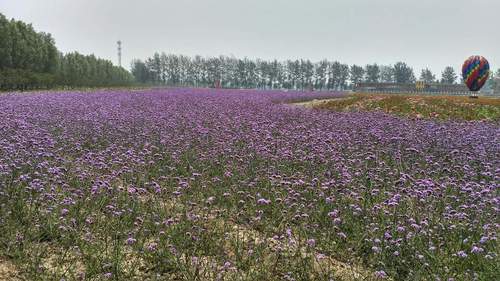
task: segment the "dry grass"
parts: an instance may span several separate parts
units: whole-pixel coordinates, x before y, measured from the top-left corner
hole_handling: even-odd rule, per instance
[[[331,99],[313,99],[315,100],[304,101],[292,103],[293,105],[298,106],[302,106],[308,108],[312,108],[323,105],[333,100]],[[335,101],[339,102],[349,100],[353,98],[351,97],[346,97],[344,98],[335,98]]]
[[[23,280],[19,278],[20,275],[18,270],[14,264],[8,261],[1,259],[0,260],[0,281],[12,281]]]
[[[414,118],[428,118],[444,120],[483,120],[496,121],[500,120],[500,98],[481,97],[476,99],[462,96],[426,96],[406,95],[384,94],[354,94],[342,99],[336,99],[308,104],[307,106],[314,108],[341,111],[382,111],[388,113]]]
[[[297,255],[302,259],[308,259],[312,261],[312,269],[310,279],[315,281],[321,276],[334,276],[335,280],[346,281],[364,280],[369,281],[374,280],[378,280],[373,271],[358,264],[351,264],[340,261],[327,255],[323,255],[315,249],[312,249],[306,246],[305,238],[294,235],[291,241],[287,239],[281,240],[277,240],[271,237],[266,237],[263,233],[251,228],[231,222],[216,219],[209,222],[212,226],[210,228],[225,232],[226,242],[223,246],[227,254],[234,259],[238,250],[235,245],[240,244],[244,244],[243,248],[254,248],[259,245],[265,250],[262,254],[262,262],[258,264],[253,265],[257,268],[249,269],[249,271],[257,270],[262,267],[272,268],[278,254],[283,255]]]

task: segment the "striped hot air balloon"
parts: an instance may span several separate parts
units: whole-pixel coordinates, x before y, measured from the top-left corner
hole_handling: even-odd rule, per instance
[[[470,56],[464,63],[462,69],[462,73],[464,82],[471,91],[475,92],[480,90],[484,85],[488,79],[490,71],[489,63],[484,57],[480,56]]]

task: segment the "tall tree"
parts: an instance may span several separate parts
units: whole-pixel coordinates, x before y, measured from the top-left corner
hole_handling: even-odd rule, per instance
[[[364,67],[356,65],[352,65],[350,68],[350,80],[353,85],[355,85],[363,81],[365,73]]]
[[[420,80],[426,83],[434,83],[436,79],[435,75],[432,72],[432,71],[427,68],[423,69],[422,70],[420,76]]]
[[[302,76],[301,74],[302,80],[302,89],[306,88],[308,89],[312,87],[313,85],[314,67],[313,63],[309,60],[301,60],[301,68]]]
[[[382,82],[386,83],[390,83],[395,82],[395,73],[394,68],[390,65],[386,66],[381,66],[380,69],[380,78]]]
[[[327,60],[323,60],[315,64],[314,75],[315,84],[315,88],[321,90],[325,87],[326,87],[326,84],[328,76],[328,68],[329,64]]]
[[[455,84],[457,79],[457,75],[453,67],[449,66],[447,67],[446,67],[442,73],[442,76],[441,83],[448,84]]]
[[[340,62],[336,61],[329,64],[328,77],[328,87],[327,85],[328,90],[335,89],[337,88],[340,80],[340,76],[341,68],[342,64]]]
[[[289,89],[298,89],[300,81],[300,64],[299,60],[288,60],[287,63],[287,69],[288,77]]]
[[[341,64],[340,67],[340,72],[338,84],[338,85],[341,91],[342,90],[346,89],[347,83],[349,76],[349,69],[350,71],[349,65],[345,64]]]
[[[366,82],[372,83],[376,83],[379,82],[380,78],[380,69],[378,65],[376,64],[372,64],[374,65],[366,65],[366,71],[365,69],[366,75]]]
[[[416,81],[414,74],[413,69],[403,62],[397,62],[394,66],[394,78],[396,83],[412,83]]]
[[[146,61],[146,65],[147,65],[150,71],[151,75],[151,79],[153,83],[164,83],[163,76],[163,70],[161,61],[162,61],[159,53],[155,53],[152,58],[148,58]]]
[[[149,82],[150,78],[150,75],[149,70],[144,62],[136,59],[132,61],[131,68],[132,75],[134,76],[137,82],[141,83],[145,83]]]
[[[1,37],[0,44],[0,70],[11,67],[12,65],[11,49],[12,47],[11,29],[10,23],[4,15],[0,13],[0,39]]]
[[[491,72],[492,80],[492,88],[495,94],[500,94],[500,69],[498,69],[496,73]]]
[[[270,85],[271,89],[278,88],[280,88],[282,83],[282,78],[283,74],[282,67],[281,63],[276,60],[274,60],[270,63],[269,74]]]

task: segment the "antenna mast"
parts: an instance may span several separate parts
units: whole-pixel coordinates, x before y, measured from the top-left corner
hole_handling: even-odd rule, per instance
[[[121,66],[121,59],[122,49],[121,45],[122,43],[119,39],[117,42],[118,58],[118,64],[121,68],[122,64]]]

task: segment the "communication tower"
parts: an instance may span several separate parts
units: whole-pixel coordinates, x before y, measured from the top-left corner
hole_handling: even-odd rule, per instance
[[[121,59],[122,49],[121,45],[122,43],[119,39],[117,42],[118,58],[118,64],[121,68],[122,64],[121,66]]]

